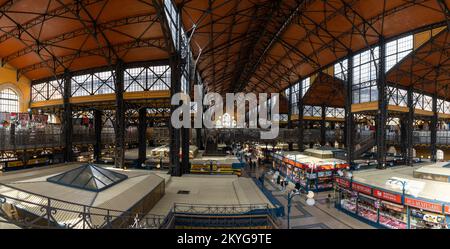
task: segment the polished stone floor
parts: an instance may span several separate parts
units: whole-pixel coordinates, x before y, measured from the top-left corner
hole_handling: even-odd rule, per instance
[[[315,195],[316,204],[313,206],[308,206],[304,197],[296,197],[292,200],[290,220],[290,225],[291,229],[373,229],[375,228],[367,224],[345,214],[339,211],[332,205],[328,206],[326,200],[328,194],[334,194],[331,192],[323,192]],[[266,174],[266,178],[264,182],[264,187],[271,192],[274,197],[278,199],[287,211],[288,198],[287,200],[288,191],[282,191],[280,186],[271,182],[271,179],[268,179]],[[246,177],[258,177],[263,173],[267,171],[266,167],[259,167],[255,170],[247,171]],[[287,228],[287,216],[281,218],[282,222],[282,226],[279,228]]]

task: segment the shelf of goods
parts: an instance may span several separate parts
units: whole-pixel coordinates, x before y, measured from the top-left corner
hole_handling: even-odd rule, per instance
[[[150,155],[151,157],[159,160],[161,157],[164,158],[169,158],[170,153],[170,149],[169,146],[164,145],[153,149],[152,151],[151,149]],[[193,159],[197,156],[198,152],[198,150],[197,146],[191,145],[189,147],[189,159]],[[182,155],[181,149],[180,150],[180,159]]]
[[[450,205],[446,203],[436,203],[436,201],[430,201],[424,200],[419,197],[412,197],[393,191],[389,191],[376,187],[354,182],[345,178],[335,177],[335,188],[339,196],[338,207],[349,212],[365,221],[369,221],[378,226],[393,229],[421,229],[434,228],[445,229],[449,227],[450,217]]]
[[[338,170],[347,168],[349,165],[342,160],[330,158],[325,159],[313,157],[295,153],[292,154],[288,153],[272,153],[273,163],[272,165],[273,169],[279,171],[282,175],[295,184],[299,183],[304,188],[308,191],[313,191],[318,192],[331,190],[333,187],[333,180]]]
[[[37,157],[39,158],[34,158],[24,161],[16,160],[8,161],[4,161],[0,162],[0,170],[3,171],[15,170],[20,169],[32,167],[43,166],[49,165],[50,161],[49,157]]]

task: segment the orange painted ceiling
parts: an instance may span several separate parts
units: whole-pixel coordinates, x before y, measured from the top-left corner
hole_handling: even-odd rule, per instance
[[[303,99],[304,105],[321,106],[333,107],[344,108],[345,104],[346,94],[345,85],[343,81],[339,79],[329,75],[325,73],[319,73],[318,75],[312,83],[310,88],[305,95]]]
[[[8,63],[18,69],[20,73],[32,80],[45,78],[61,74],[66,69],[73,71],[105,66],[112,64],[118,59],[129,62],[168,59],[168,55],[162,29],[157,17],[157,13],[151,1],[127,0],[82,0],[78,1],[64,0],[1,0],[0,5],[0,55],[3,64]]]
[[[193,33],[191,43],[195,57],[199,56],[198,68],[204,81],[211,90],[221,92],[280,92],[300,79],[308,76],[348,55],[379,42],[380,37],[387,39],[434,24],[446,24],[450,0],[419,0],[415,1],[405,0],[332,0],[328,1],[318,0],[285,0],[281,1],[265,0],[212,0],[208,1],[194,0],[179,0],[177,2],[182,10],[182,19],[186,30]]]
[[[211,91],[226,92],[280,92],[291,84],[346,56],[352,51],[358,51],[378,42],[380,36],[388,38],[434,24],[444,24],[448,18],[444,11],[450,4],[450,0],[329,0],[286,0],[280,1],[266,0],[174,0],[181,11],[184,28],[192,35],[191,46],[195,57],[199,59],[197,67],[204,81]],[[37,80],[60,74],[66,69],[73,71],[105,66],[121,59],[125,62],[146,61],[168,59],[168,48],[152,0],[0,0],[0,57],[3,63],[9,63],[30,79]],[[430,64],[435,62],[434,57],[426,57]]]
[[[450,101],[450,35],[448,29],[445,29],[408,56],[388,73],[387,80],[394,84],[397,84],[404,87],[408,87],[412,86],[414,89],[418,89],[430,95],[437,93],[438,96]]]

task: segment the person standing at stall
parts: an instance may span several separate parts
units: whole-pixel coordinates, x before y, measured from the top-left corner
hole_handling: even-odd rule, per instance
[[[331,207],[331,194],[328,194],[327,199],[326,197],[327,208],[330,209]]]

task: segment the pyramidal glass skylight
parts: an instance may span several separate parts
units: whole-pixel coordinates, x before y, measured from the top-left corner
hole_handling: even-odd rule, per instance
[[[77,188],[89,191],[99,192],[108,188],[128,178],[127,176],[122,174],[111,171],[100,167],[93,164],[87,164],[77,168],[73,169],[64,173],[48,178],[47,181],[69,187]]]

